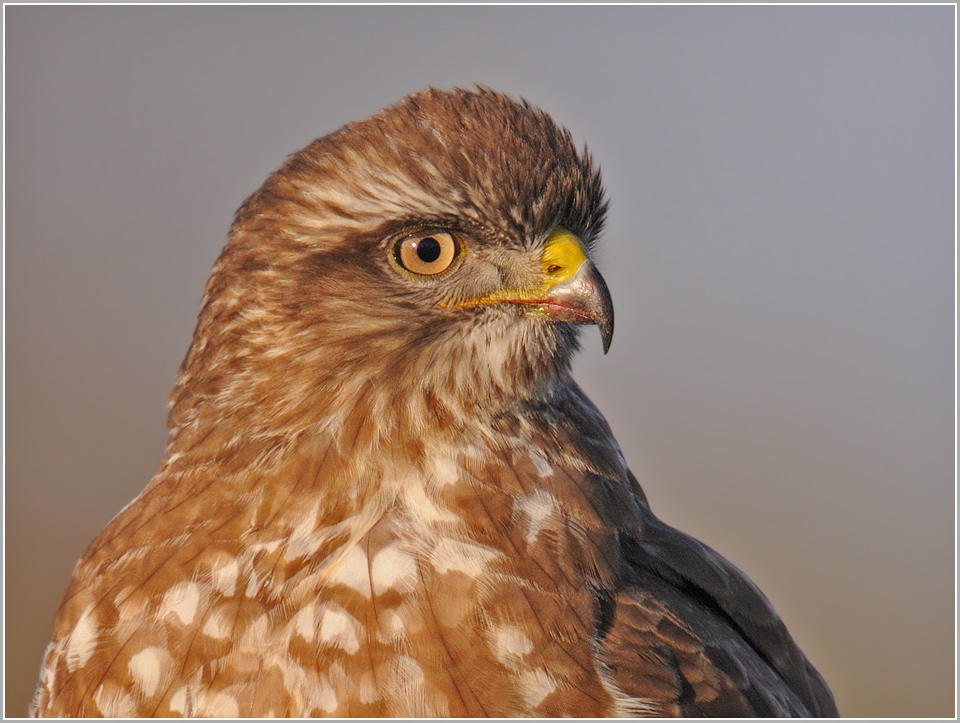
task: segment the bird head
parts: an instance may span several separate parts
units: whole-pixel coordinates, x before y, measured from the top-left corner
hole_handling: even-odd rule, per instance
[[[174,428],[213,412],[212,421],[226,417],[293,430],[308,424],[344,424],[349,413],[371,415],[381,421],[403,417],[408,424],[457,423],[465,408],[496,413],[510,405],[544,395],[567,378],[580,324],[597,324],[606,352],[614,329],[610,293],[590,257],[606,211],[600,176],[586,151],[578,152],[570,135],[539,110],[489,90],[443,92],[431,89],[320,139],[290,158],[238,211],[229,240],[208,283],[199,325],[172,398]]]

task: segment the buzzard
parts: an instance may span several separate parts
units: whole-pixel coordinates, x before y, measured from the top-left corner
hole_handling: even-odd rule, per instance
[[[443,91],[430,89],[333,133],[291,156],[240,208],[205,291],[195,336],[170,396],[169,443],[160,470],[143,492],[100,533],[80,560],[58,614],[31,713],[44,716],[836,716],[832,695],[761,592],[740,571],[709,548],[656,519],[603,418],[570,377],[579,324],[597,324],[606,350],[613,334],[612,297],[590,257],[608,209],[595,164],[544,112],[487,89]]]

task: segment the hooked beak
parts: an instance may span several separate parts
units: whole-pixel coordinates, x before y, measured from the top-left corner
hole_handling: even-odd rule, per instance
[[[542,298],[525,302],[536,304],[541,314],[565,322],[579,324],[596,324],[600,330],[604,353],[608,352],[612,341],[614,326],[614,311],[611,297],[605,281],[591,261],[585,258],[577,268],[572,277],[549,288]]]
[[[594,265],[587,257],[580,240],[570,232],[558,227],[550,236],[541,258],[543,277],[540,286],[534,289],[502,289],[483,297],[459,303],[454,306],[472,306],[496,303],[513,303],[528,307],[527,314],[575,324],[596,324],[600,330],[604,353],[608,351],[612,340],[614,324],[614,315],[611,297],[606,284]]]

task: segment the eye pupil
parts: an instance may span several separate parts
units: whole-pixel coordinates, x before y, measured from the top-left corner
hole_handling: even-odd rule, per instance
[[[418,258],[425,263],[431,263],[436,261],[440,256],[442,252],[441,244],[434,237],[427,237],[420,240],[417,245],[416,252]]]

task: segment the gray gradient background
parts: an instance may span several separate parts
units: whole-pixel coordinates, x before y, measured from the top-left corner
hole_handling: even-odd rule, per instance
[[[160,461],[165,439],[165,399],[191,337],[203,285],[237,207],[290,152],[421,87],[486,84],[537,103],[589,145],[601,164],[613,205],[599,262],[615,299],[618,331],[605,358],[595,329],[586,329],[576,377],[605,414],[660,517],[720,550],[759,583],[834,689],[842,713],[849,716],[952,716],[954,699],[954,7],[535,7],[91,8],[6,7],[6,714],[23,714],[71,567],[98,530],[147,483]]]

